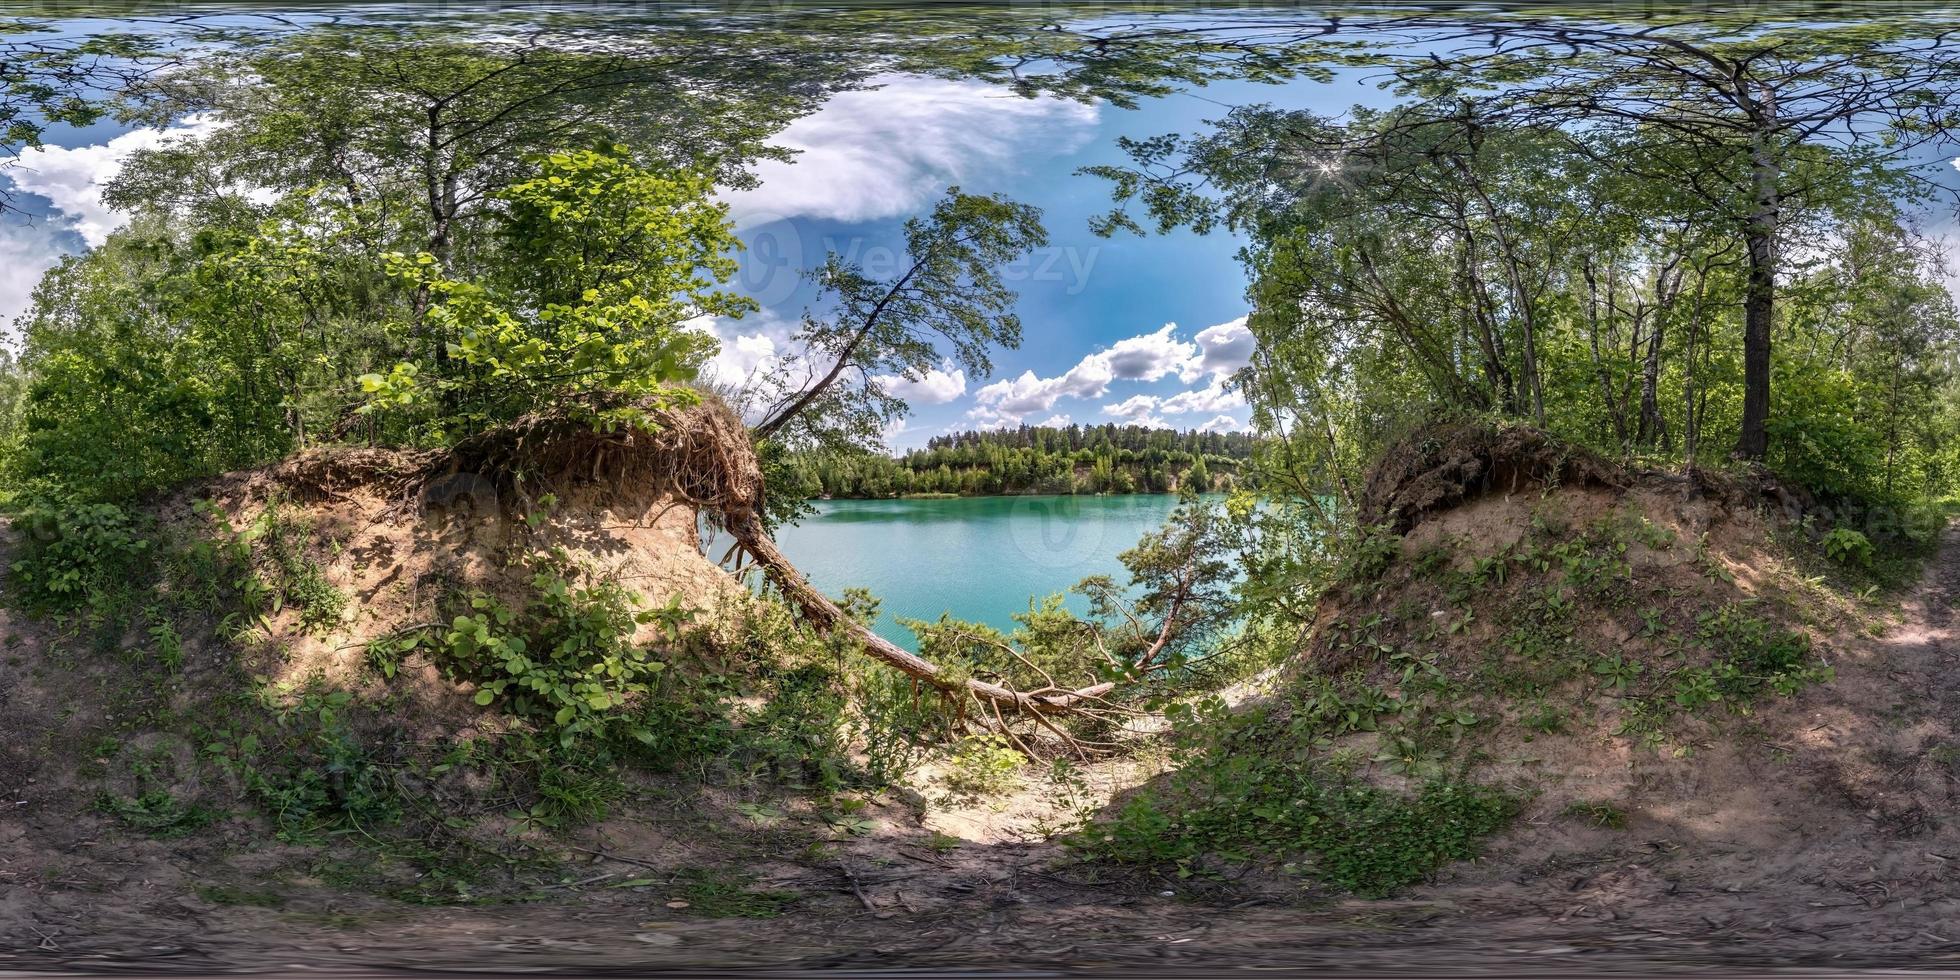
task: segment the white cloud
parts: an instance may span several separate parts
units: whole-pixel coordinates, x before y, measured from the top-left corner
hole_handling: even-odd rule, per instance
[[[1030,369],[1015,379],[1001,379],[980,388],[975,394],[976,411],[985,410],[995,416],[1019,416],[1050,409],[1060,394],[1053,380],[1039,379]]]
[[[1246,402],[1240,392],[1223,389],[1223,378],[1215,377],[1207,388],[1189,390],[1163,400],[1161,407],[1166,414],[1187,415],[1220,413],[1245,406]]]
[[[947,361],[938,369],[927,370],[917,381],[894,375],[882,375],[875,378],[892,395],[912,404],[944,404],[955,400],[967,391],[967,380],[963,370],[955,367]]]
[[[1160,398],[1148,395],[1136,395],[1119,403],[1107,404],[1101,407],[1104,413],[1115,420],[1132,425],[1154,428],[1170,428],[1170,424],[1156,413],[1161,403]]]
[[[1016,423],[1030,415],[1051,411],[1062,397],[1088,399],[1104,397],[1113,381],[1156,382],[1172,374],[1189,383],[1209,374],[1214,378],[1209,388],[1185,393],[1162,403],[1165,410],[1183,415],[1227,410],[1245,404],[1240,396],[1219,390],[1220,379],[1248,363],[1252,349],[1252,338],[1241,318],[1201,330],[1195,343],[1178,338],[1176,323],[1167,323],[1155,331],[1119,340],[1105,349],[1086,356],[1062,376],[1042,378],[1027,370],[1014,379],[1003,379],[984,386],[975,393],[976,406],[968,418]]]
[[[1038,426],[1052,428],[1065,428],[1072,424],[1072,420],[1070,416],[1066,414],[1056,414],[1041,422]]]
[[[1189,367],[1190,373],[1182,377],[1188,382],[1203,374],[1219,377],[1232,374],[1248,365],[1255,347],[1255,341],[1247,326],[1247,317],[1242,317],[1205,328],[1196,334],[1195,340],[1202,352]]]
[[[1058,378],[1040,379],[1030,370],[1013,379],[1003,379],[984,386],[975,393],[976,409],[988,416],[1017,420],[1027,415],[1050,410],[1058,399],[1066,394],[1078,397],[1093,397],[1106,390],[1108,376],[1080,375],[1081,366],[1066,375]]]
[[[1152,416],[1159,407],[1160,401],[1157,397],[1148,395],[1136,395],[1122,402],[1102,405],[1103,412],[1113,418],[1131,421]]]
[[[967,418],[971,421],[973,429],[980,431],[989,431],[1016,427],[1022,423],[1020,419],[991,414],[976,408],[968,413]]]
[[[779,367],[789,346],[793,324],[764,313],[744,320],[736,320],[704,316],[684,322],[682,328],[708,333],[716,337],[719,343],[719,351],[702,369],[702,378],[711,384],[738,389],[747,388],[758,377]]]
[[[46,271],[55,265],[64,254],[80,251],[86,246],[72,230],[45,220],[28,220],[16,215],[0,216],[0,342],[13,342],[12,326],[15,319],[28,310],[34,290]]]
[[[718,379],[732,382],[746,379],[753,373],[774,362],[777,356],[777,348],[773,339],[763,334],[740,334],[728,339],[710,365],[710,370]]]
[[[16,157],[0,160],[0,165],[17,189],[49,199],[53,208],[65,216],[91,247],[101,245],[110,233],[122,224],[122,216],[102,205],[103,186],[119,174],[127,159],[140,150],[153,148],[184,138],[202,138],[219,125],[208,117],[193,117],[184,124],[166,129],[136,129],[112,138],[107,143],[70,148],[57,146],[32,147]]]
[[[48,201],[48,214],[29,220],[11,214],[0,220],[0,336],[6,335],[14,319],[29,308],[32,291],[47,270],[63,256],[102,244],[124,217],[102,205],[102,186],[115,177],[132,154],[178,138],[206,136],[216,125],[207,118],[195,117],[185,124],[167,129],[138,129],[117,136],[104,143],[71,148],[54,145],[31,148],[16,156],[0,158],[0,178],[11,184],[14,191]]]
[[[791,162],[765,161],[756,168],[760,186],[727,196],[739,224],[745,227],[769,218],[800,217],[856,222],[911,214],[938,196],[947,184],[964,182],[979,174],[1018,171],[1035,148],[1061,155],[1086,144],[1098,119],[1097,107],[1053,98],[1026,99],[985,83],[894,76],[879,80],[877,88],[836,94],[818,111],[796,120],[772,141],[798,152]]]
[[[1240,431],[1246,428],[1245,424],[1229,415],[1221,414],[1197,427],[1199,431],[1210,432],[1229,432]]]
[[[1097,356],[1101,357],[1115,378],[1150,382],[1158,380],[1174,372],[1181,372],[1198,357],[1197,346],[1175,338],[1176,323],[1167,323],[1157,331],[1119,341]]]

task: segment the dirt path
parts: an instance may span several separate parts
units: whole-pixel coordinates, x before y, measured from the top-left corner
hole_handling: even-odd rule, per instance
[[[911,975],[1214,975],[1239,970],[1542,975],[1728,968],[1826,970],[1893,968],[1960,972],[1960,833],[1952,825],[1960,752],[1960,527],[1953,527],[1906,606],[1903,622],[1883,636],[1846,642],[1835,699],[1791,708],[1817,715],[1815,745],[1772,745],[1785,794],[1756,798],[1710,795],[1710,807],[1732,806],[1727,823],[1637,818],[1623,834],[1565,842],[1541,854],[1531,830],[1479,863],[1400,900],[1285,907],[1221,887],[1199,900],[1175,882],[1109,887],[1080,883],[1045,844],[1002,844],[939,854],[872,843],[843,847],[838,865],[801,868],[790,880],[806,897],[779,919],[698,919],[666,908],[662,889],[586,883],[519,905],[423,908],[342,892],[301,879],[274,903],[223,901],[198,882],[242,879],[294,859],[278,849],[211,854],[158,841],[94,840],[96,824],[61,810],[33,774],[29,720],[48,709],[19,670],[1,678],[0,723],[13,747],[1,750],[0,871],[0,971],[362,974],[405,970],[532,973],[918,971]],[[633,864],[599,861],[592,875],[631,876]],[[1845,797],[1814,815],[1802,804],[1835,794]]]

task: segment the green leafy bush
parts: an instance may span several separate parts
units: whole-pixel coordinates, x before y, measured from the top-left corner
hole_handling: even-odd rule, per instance
[[[349,691],[303,690],[288,704],[277,690],[261,691],[260,704],[271,712],[271,725],[258,724],[255,713],[243,712],[234,720],[238,725],[210,732],[203,747],[205,757],[232,775],[273,822],[280,840],[309,843],[344,827],[368,833],[402,818],[402,800],[388,768],[349,722],[358,707]]]
[[[1084,828],[1071,842],[1091,855],[1128,863],[1175,865],[1181,877],[1193,876],[1201,857],[1286,860],[1327,884],[1366,897],[1381,897],[1423,880],[1447,863],[1476,857],[1481,840],[1505,826],[1518,810],[1516,801],[1495,789],[1437,779],[1408,796],[1367,784],[1325,764],[1288,764],[1272,759],[1242,756],[1237,759],[1214,759],[1178,779],[1175,796],[1146,793],[1132,798],[1110,820]]]
[[[113,504],[77,503],[66,499],[32,504],[21,513],[16,525],[23,540],[21,557],[12,564],[9,592],[18,595],[25,608],[44,612],[73,610],[88,601],[95,592],[129,583],[155,546],[129,512]]]
[[[1517,812],[1517,801],[1498,789],[1431,775],[1412,792],[1399,792],[1372,783],[1356,774],[1357,763],[1336,753],[1314,759],[1273,747],[1321,742],[1335,732],[1372,729],[1348,711],[1301,706],[1284,722],[1263,708],[1235,714],[1214,699],[1170,712],[1185,763],[1165,785],[1134,795],[1110,819],[1085,824],[1068,842],[1088,855],[1124,863],[1174,867],[1180,878],[1204,874],[1205,861],[1281,861],[1332,886],[1364,896],[1382,896],[1422,880],[1447,863],[1476,857],[1481,840],[1505,826]],[[1378,703],[1362,710],[1362,716],[1387,706]]]
[[[998,734],[967,737],[951,754],[945,780],[949,790],[974,796],[990,796],[1008,792],[1020,785],[1020,773],[1027,759]]]
[[[1831,560],[1847,567],[1866,569],[1871,566],[1875,556],[1873,545],[1866,535],[1854,529],[1838,527],[1823,536],[1820,543],[1825,555]]]
[[[495,233],[505,251],[496,274],[473,280],[457,279],[434,254],[387,253],[381,257],[391,277],[414,291],[442,297],[425,315],[448,343],[433,367],[408,361],[357,379],[368,400],[363,412],[408,417],[441,442],[529,413],[571,404],[598,408],[597,423],[642,422],[634,408],[599,407],[600,402],[689,403],[697,396],[677,383],[689,381],[713,352],[712,338],[676,325],[702,314],[741,316],[753,302],[713,288],[733,276],[738,243],[729,230],[726,205],[712,202],[712,179],[702,173],[653,171],[637,164],[629,147],[610,147],[540,155],[528,161],[535,175],[498,190]]]
[[[500,701],[508,712],[550,727],[564,744],[625,725],[627,734],[644,739],[651,736],[630,724],[626,706],[649,692],[655,677],[666,668],[650,649],[633,643],[639,625],[661,623],[672,640],[691,615],[677,599],[658,609],[639,609],[639,596],[609,579],[589,581],[590,575],[556,552],[533,557],[532,598],[522,608],[513,608],[494,596],[479,593],[469,597],[470,612],[457,615],[440,641],[445,662],[453,672],[477,683],[476,704],[487,706]]]

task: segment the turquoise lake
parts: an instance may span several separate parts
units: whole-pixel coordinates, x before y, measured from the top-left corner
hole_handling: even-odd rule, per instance
[[[849,587],[867,588],[882,601],[876,632],[909,649],[916,649],[916,637],[896,622],[898,618],[935,619],[943,613],[1010,631],[1013,614],[1027,610],[1030,599],[1062,592],[1084,577],[1102,573],[1125,579],[1118,555],[1132,547],[1145,532],[1158,528],[1178,504],[1175,494],[1112,496],[1027,496],[944,499],[844,500],[816,501],[817,513],[775,535],[779,547],[818,588],[835,597]],[[1069,596],[1069,607],[1081,613],[1087,607],[1081,597]]]

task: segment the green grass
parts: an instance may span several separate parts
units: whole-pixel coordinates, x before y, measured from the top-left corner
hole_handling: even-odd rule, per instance
[[[1626,812],[1610,803],[1599,801],[1577,801],[1565,807],[1564,815],[1585,821],[1591,827],[1618,830],[1624,829],[1627,823],[1628,816]]]
[[[115,818],[126,827],[160,838],[169,839],[185,837],[213,823],[220,816],[217,812],[200,805],[179,800],[165,790],[152,790],[135,797],[118,797],[105,794],[96,801],[98,810]]]
[[[768,919],[780,916],[787,906],[801,897],[796,893],[782,890],[755,890],[750,888],[752,877],[723,870],[702,868],[682,870],[674,877],[674,899],[687,904],[675,910],[689,915],[712,918],[735,918]]]

